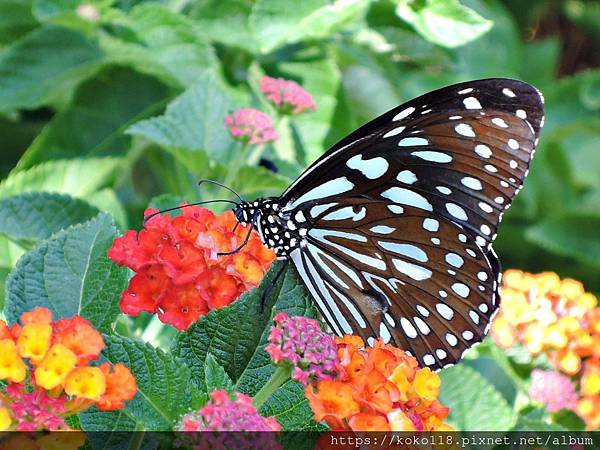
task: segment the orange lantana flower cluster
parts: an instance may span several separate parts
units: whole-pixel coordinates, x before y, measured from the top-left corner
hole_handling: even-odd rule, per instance
[[[129,369],[122,364],[112,365],[106,362],[99,366],[91,366],[90,362],[98,359],[105,344],[102,337],[88,321],[78,316],[53,322],[51,310],[39,307],[21,315],[20,322],[9,327],[4,321],[0,321],[0,379],[8,383],[0,392],[0,430],[32,431],[46,429],[51,430],[68,429],[63,418],[84,410],[95,404],[100,410],[116,410],[122,408],[126,400],[131,400],[137,391],[136,381]]]
[[[358,431],[452,431],[451,427],[444,422],[450,410],[437,400],[440,386],[440,377],[428,368],[419,368],[417,360],[396,347],[384,344],[382,340],[376,341],[373,348],[365,348],[364,343],[360,337],[348,335],[337,340],[339,357],[341,362],[338,368],[340,375],[336,380],[321,380],[315,386],[307,385],[305,394],[315,415],[315,421],[325,421],[333,431],[347,430]]]
[[[501,346],[507,348],[515,344],[522,344],[533,356],[544,352],[553,366],[559,371],[570,376],[578,376],[580,383],[580,397],[575,410],[585,421],[588,429],[600,429],[600,309],[597,305],[597,299],[593,294],[585,292],[583,285],[578,281],[570,279],[560,279],[556,273],[532,274],[516,270],[509,270],[504,273],[503,283],[501,288],[502,306],[499,314],[494,320],[491,333],[495,341]]]
[[[136,315],[143,311],[157,313],[160,320],[184,331],[201,316],[206,315],[209,310],[226,306],[246,291],[258,285],[275,257],[274,253],[263,245],[257,233],[253,231],[246,245],[232,255],[217,255],[235,250],[244,242],[249,229],[238,224],[233,213],[229,211],[217,216],[209,209],[182,204],[182,215],[174,218],[167,214],[162,216],[156,215],[146,222],[145,229],[139,232],[128,230],[124,236],[116,239],[108,253],[108,257],[120,265],[124,265],[136,272],[127,289],[123,292],[120,303],[121,309],[125,314]],[[146,218],[158,210],[149,209],[145,211]]]

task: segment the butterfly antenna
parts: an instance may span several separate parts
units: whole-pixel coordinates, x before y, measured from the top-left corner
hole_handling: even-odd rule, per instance
[[[144,224],[149,220],[155,216],[163,213],[181,209],[188,207],[193,206],[203,205],[212,203],[223,202],[238,205],[235,201],[224,199],[215,199],[217,200],[212,200],[193,203],[161,210],[144,217]]]
[[[245,202],[245,200],[235,191],[231,188],[219,182],[213,180],[207,179],[203,179],[198,182],[198,186],[200,186],[205,183],[208,183],[216,185],[229,191],[235,195],[241,202]]]
[[[238,252],[247,244],[249,240],[255,224],[254,223],[257,216],[258,211],[255,211],[254,215],[252,217],[248,232],[242,244],[236,248],[236,249],[229,252],[217,253],[217,257],[222,256],[224,256],[234,254]]]

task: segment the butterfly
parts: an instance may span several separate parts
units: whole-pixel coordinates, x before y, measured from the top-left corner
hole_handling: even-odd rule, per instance
[[[280,196],[241,202],[234,210],[237,220],[257,230],[264,244],[273,250],[279,259],[291,261],[327,324],[337,335],[358,334],[370,345],[379,337],[416,357],[421,366],[437,370],[457,363],[467,350],[485,337],[500,304],[498,289],[501,277],[500,263],[491,246],[503,215],[522,186],[537,144],[544,119],[543,96],[535,87],[520,81],[498,78],[464,82],[433,91],[394,108],[358,129],[332,147],[316,161]]]

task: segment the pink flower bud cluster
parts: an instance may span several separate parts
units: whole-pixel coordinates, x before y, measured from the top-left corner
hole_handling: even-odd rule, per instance
[[[299,316],[290,317],[285,313],[278,313],[274,319],[275,324],[271,329],[270,335],[268,339],[269,343],[265,349],[270,355],[275,364],[289,364],[293,365],[292,378],[306,385],[311,381],[332,380],[335,375],[339,360],[336,344],[332,336],[322,331],[317,321]]]
[[[177,430],[186,432],[195,431],[280,431],[280,426],[274,417],[266,418],[260,415],[253,404],[252,400],[249,396],[239,393],[234,393],[234,400],[231,399],[226,390],[219,390],[212,392],[210,402],[197,411],[186,414],[181,420]]]
[[[253,145],[278,140],[279,134],[274,130],[272,120],[268,115],[258,110],[250,108],[242,108],[231,115],[226,117],[225,123],[233,137],[239,140],[246,141]]]
[[[263,95],[277,107],[283,114],[298,114],[308,110],[316,110],[316,105],[311,95],[298,84],[295,81],[263,76],[260,82],[260,87]]]

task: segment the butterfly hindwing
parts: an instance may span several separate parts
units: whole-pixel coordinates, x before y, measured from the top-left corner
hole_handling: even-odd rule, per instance
[[[419,208],[367,201],[361,198],[345,198],[337,202],[328,203],[326,208],[303,211],[310,227],[303,247],[292,254],[292,259],[332,330],[338,334],[359,334],[366,340],[379,337],[409,351],[425,366],[436,369],[455,363],[466,349],[481,341],[497,307],[497,270],[483,251],[461,227],[443,218],[436,218]]]

